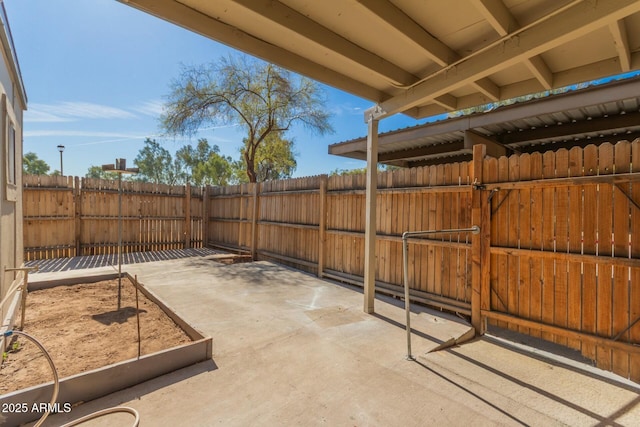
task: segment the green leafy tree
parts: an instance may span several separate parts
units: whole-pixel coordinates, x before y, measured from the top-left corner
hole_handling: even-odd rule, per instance
[[[181,76],[173,82],[164,113],[161,117],[162,126],[169,135],[193,135],[204,125],[236,125],[246,131],[242,155],[248,180],[255,183],[258,179],[257,160],[258,149],[270,135],[284,135],[294,124],[301,124],[314,133],[324,134],[332,131],[322,91],[314,81],[293,75],[289,72],[274,65],[241,57],[229,57],[216,64],[205,66],[183,67]]]
[[[195,148],[190,145],[185,146],[176,152],[176,158],[180,161],[184,168],[184,174],[185,178],[197,186],[204,185],[217,185],[221,186],[228,185],[232,177],[232,161],[231,157],[221,155],[219,147],[216,145],[210,146],[207,140],[203,138],[198,140],[198,144]]]
[[[174,162],[170,152],[164,148],[154,139],[147,138],[144,142],[144,146],[139,152],[134,161],[139,170],[139,174],[135,177],[136,180],[173,185],[179,182],[181,177],[180,172],[180,165]]]
[[[23,157],[23,174],[41,175],[45,175],[50,171],[50,166],[43,160],[38,158],[37,154],[33,152],[27,152]]]
[[[89,167],[85,176],[87,178],[103,179],[112,180],[118,180],[118,174],[114,172],[104,171],[101,166],[96,166],[94,165]]]
[[[294,145],[294,141],[281,138],[281,134],[270,134],[258,148],[255,155],[256,171],[256,178],[258,182],[290,178],[297,167],[297,163],[295,159]],[[246,172],[246,165],[243,161],[245,148],[241,148],[241,160],[233,163],[234,173],[236,181],[241,182],[248,182],[248,175]]]

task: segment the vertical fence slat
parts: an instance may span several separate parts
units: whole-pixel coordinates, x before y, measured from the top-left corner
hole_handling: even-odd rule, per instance
[[[601,336],[611,338],[612,334],[612,264],[606,261],[597,264],[597,333]],[[598,206],[597,210],[598,224],[597,231],[598,247],[598,255],[608,257],[612,254],[612,186],[608,184],[598,185]],[[606,142],[598,147],[598,175],[604,175],[611,174],[613,169],[613,146]],[[597,352],[597,366],[603,369],[611,371],[612,356],[611,349],[598,345]]]
[[[582,263],[578,262],[569,262],[568,269],[568,328],[575,330],[581,330],[582,326],[582,312],[583,308],[582,289]],[[582,186],[575,185],[569,187],[569,244],[568,251],[574,253],[583,254],[582,243],[583,215],[585,210],[583,204],[583,190]],[[578,147],[573,147],[569,153],[569,175],[573,177],[582,176],[583,159],[582,156],[582,149]],[[580,340],[570,339],[567,344],[572,348],[580,351],[582,347]]]

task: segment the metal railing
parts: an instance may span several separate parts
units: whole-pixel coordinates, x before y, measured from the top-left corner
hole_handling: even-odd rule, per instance
[[[476,225],[468,228],[448,229],[417,231],[407,231],[402,234],[403,262],[403,282],[405,303],[406,319],[407,347],[407,360],[414,360],[412,355],[411,344],[410,308],[410,299],[408,273],[408,238],[436,234],[453,234],[466,232],[470,232],[473,234],[480,234],[480,227]]]

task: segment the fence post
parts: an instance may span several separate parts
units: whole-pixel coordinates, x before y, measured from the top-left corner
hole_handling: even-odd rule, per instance
[[[324,248],[326,228],[327,202],[326,204],[327,194],[327,182],[328,178],[326,174],[321,176],[319,192],[320,202],[318,241],[318,277],[323,278],[324,256]]]
[[[208,237],[209,215],[209,187],[210,186],[206,185],[203,190],[202,197],[203,197],[202,212],[202,237],[203,241],[202,245],[203,249],[208,247]]]
[[[483,165],[486,152],[486,146],[482,144],[473,145],[472,188],[472,224],[480,226],[480,233],[472,236],[472,287],[471,310],[472,323],[477,335],[481,335],[485,333],[485,328],[481,313],[482,308],[486,302],[482,300],[485,295],[484,289],[487,285],[484,281],[489,278],[488,271],[484,271],[490,266],[486,259],[489,255],[486,249],[486,240],[489,235],[489,220],[483,208],[488,202],[486,200],[486,192],[482,190],[483,170]]]
[[[244,195],[245,185],[240,183],[239,187],[240,191],[239,196],[239,209],[238,236],[237,247],[242,251],[244,241],[245,229],[245,223],[243,222],[246,214],[245,209],[245,200]]]
[[[259,211],[259,189],[260,183],[254,183],[253,206],[252,220],[251,231],[251,252],[252,260],[256,261],[257,257],[258,232],[257,226]]]
[[[82,256],[82,251],[81,244],[82,236],[81,229],[82,231],[81,207],[82,203],[81,188],[80,186],[81,180],[77,175],[74,179],[73,195],[74,205],[74,212],[75,234],[75,256]]]
[[[184,248],[187,249],[191,247],[191,187],[188,181],[185,185],[185,196],[184,200],[185,206],[184,205],[185,219],[185,235]]]

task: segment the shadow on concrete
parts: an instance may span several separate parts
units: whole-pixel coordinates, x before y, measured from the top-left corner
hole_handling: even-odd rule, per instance
[[[632,392],[640,394],[640,385],[633,385],[618,381],[614,378],[601,375],[596,372],[585,369],[584,366],[593,366],[593,362],[588,359],[582,357],[578,358],[569,357],[567,351],[571,352],[572,350],[562,347],[560,352],[553,351],[549,346],[550,343],[546,342],[540,347],[530,345],[537,351],[533,351],[499,339],[490,335],[485,335],[482,339],[495,345],[511,351],[549,364],[558,367],[595,379]],[[580,364],[576,365],[563,362],[561,359],[547,356],[539,352],[540,349],[547,350],[552,354],[558,356],[578,362]]]
[[[93,268],[112,266],[117,269],[118,261],[118,254],[106,254],[104,255],[92,255],[80,256],[69,258],[59,258],[44,260],[33,260],[25,262],[26,267],[38,266],[39,270],[31,274],[50,272],[54,272]],[[181,249],[161,251],[122,253],[122,262],[123,265],[196,257],[203,257],[220,253],[222,252],[207,248],[192,248],[190,249]]]
[[[548,391],[506,373],[500,370],[459,352],[454,348],[443,350],[448,353],[495,375],[547,398],[592,418],[596,421],[598,426],[622,426],[614,420],[631,411],[640,402],[640,389],[581,369],[554,359],[549,358],[516,348],[506,343],[500,342],[487,336],[483,336],[472,341],[481,340],[514,352],[584,375],[591,377],[596,379],[639,394],[638,396],[611,415],[604,416]],[[511,414],[448,377],[446,372],[440,372],[434,367],[426,365],[429,361],[425,358],[423,362],[415,360],[418,365],[490,406],[522,425],[528,425]]]
[[[441,373],[430,367],[424,363],[414,358],[413,362],[435,375],[443,380],[456,387],[462,391],[479,400],[521,425],[526,426],[530,425],[523,421],[482,397],[468,388],[454,381],[445,375]]]
[[[417,330],[412,327],[411,330],[412,335],[420,337],[439,344],[443,344],[444,341],[426,333]],[[372,313],[371,315],[379,319],[399,328],[406,331],[406,326],[400,322],[382,315],[378,313]]]

